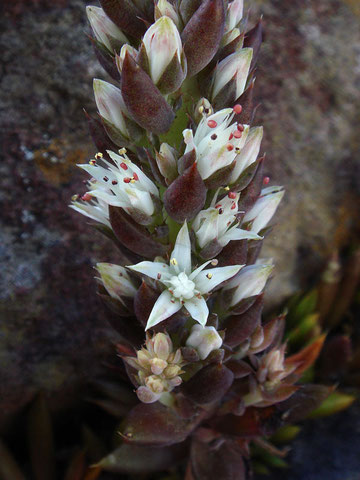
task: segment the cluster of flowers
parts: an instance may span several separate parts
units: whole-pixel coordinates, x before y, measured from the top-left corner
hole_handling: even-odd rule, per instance
[[[144,327],[140,346],[120,330],[126,346],[123,359],[130,379],[144,408],[155,402],[177,413],[182,422],[191,417],[192,426],[184,428],[189,436],[211,412],[215,426],[223,416],[245,416],[250,407],[264,408],[286,400],[298,390],[294,383],[307,365],[302,355],[285,359],[285,346],[282,342],[283,318],[277,318],[263,326],[261,319],[264,288],[273,270],[272,261],[257,258],[269,225],[284,194],[283,187],[268,185],[270,179],[263,175],[264,157],[259,156],[263,132],[262,127],[252,125],[254,114],[253,103],[254,69],[261,42],[261,22],[247,32],[242,0],[183,0],[176,2],[165,0],[136,2],[100,0],[102,8],[88,6],[87,13],[94,35],[92,39],[99,61],[117,85],[98,79],[94,79],[94,91],[99,119],[88,116],[91,133],[99,151],[90,162],[79,166],[89,174],[88,191],[73,198],[72,208],[101,224],[102,231],[115,240],[122,259],[121,265],[97,263],[102,298],[110,299],[117,312],[137,328]],[[199,463],[192,459],[193,478],[208,478],[197,474]],[[136,426],[131,425],[131,441],[136,443]],[[182,413],[185,398],[195,410],[189,417],[189,403]],[[175,437],[167,443],[177,443]]]

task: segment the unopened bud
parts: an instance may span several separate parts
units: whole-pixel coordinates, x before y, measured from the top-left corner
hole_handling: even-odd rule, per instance
[[[169,185],[177,176],[177,168],[176,151],[171,146],[166,143],[162,143],[159,151],[156,155],[156,162],[160,172],[167,181]]]
[[[162,374],[164,370],[167,366],[168,365],[166,361],[159,358],[154,358],[150,360],[151,370],[154,375],[158,375]]]
[[[229,3],[227,8],[225,28],[225,32],[228,32],[235,28],[239,23],[243,16],[243,0],[233,0],[233,1]]]
[[[231,306],[234,306],[242,300],[260,294],[263,290],[268,279],[273,269],[273,265],[268,265],[251,265],[242,269],[238,275],[228,282],[228,284],[223,288],[226,290],[235,288],[231,302]]]
[[[246,214],[244,218],[244,222],[252,222],[251,227],[251,231],[257,233],[267,226],[267,225],[275,213],[278,206],[280,202],[284,195],[284,191],[282,187],[275,186],[273,187],[268,187],[262,190],[260,196],[253,206]]]
[[[222,344],[222,339],[219,334],[214,327],[204,327],[200,325],[194,325],[188,338],[185,344],[189,347],[192,347],[197,350],[198,353],[201,360],[206,359],[211,352],[220,348]]]
[[[98,41],[106,47],[112,53],[120,48],[123,44],[128,42],[127,38],[123,33],[107,16],[104,12],[103,9],[95,6],[87,6],[86,9],[87,16],[96,39]]]
[[[114,125],[127,139],[129,136],[125,120],[125,116],[129,116],[121,93],[120,89],[109,83],[98,79],[94,79],[93,84],[95,99],[99,113],[104,119]]]
[[[114,264],[106,263],[99,263],[95,266],[100,275],[102,283],[107,291],[111,297],[115,298],[123,302],[121,298],[122,296],[129,297],[133,297],[137,290],[134,286],[128,273],[126,269],[120,266]]]
[[[126,56],[126,54],[130,55],[135,61],[136,58],[138,53],[136,49],[130,45],[129,44],[125,44],[121,47],[120,54],[116,56],[116,65],[119,72],[121,73],[125,56]]]
[[[244,48],[230,55],[221,61],[216,67],[214,75],[214,82],[212,92],[212,102],[224,87],[230,88],[230,82],[235,82],[234,97],[235,95],[234,101],[238,99],[244,91],[247,80],[252,58],[253,52],[252,48]]]
[[[254,127],[249,130],[244,147],[240,150],[239,154],[235,157],[235,168],[233,169],[230,181],[231,184],[235,183],[243,172],[251,165],[256,161],[259,154],[261,143],[263,136],[263,127]]]
[[[174,7],[169,1],[165,0],[158,0],[158,1],[155,7],[155,20],[158,20],[160,17],[165,16],[169,17],[174,23],[178,29],[180,28],[181,24],[179,16],[176,11]]]

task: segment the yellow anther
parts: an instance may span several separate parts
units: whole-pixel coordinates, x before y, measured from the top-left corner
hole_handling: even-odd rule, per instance
[[[213,276],[213,274],[209,273],[205,276],[209,279],[211,279]]]
[[[122,155],[126,154],[127,151],[126,148],[122,147],[124,148],[119,149],[119,154]]]
[[[231,189],[229,188],[231,187],[228,186],[224,187],[225,192],[226,191],[229,191]]]
[[[176,259],[174,258],[173,257],[170,261],[171,264],[175,266],[179,264],[178,263]]]
[[[71,198],[72,201],[74,202],[78,200],[79,199],[79,195],[78,194],[74,194]]]
[[[103,154],[100,152],[99,152],[95,154],[95,158],[98,159],[99,159],[103,158]]]
[[[131,184],[134,184],[135,183],[135,179],[133,177],[130,181]]]
[[[96,161],[93,159],[89,161],[89,164],[93,166],[96,165]]]
[[[214,266],[218,265],[218,260],[217,259],[213,259],[211,262],[211,265]]]
[[[200,106],[198,110],[201,115],[204,111],[204,107],[202,106]]]

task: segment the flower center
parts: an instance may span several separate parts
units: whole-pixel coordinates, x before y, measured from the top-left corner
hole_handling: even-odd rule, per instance
[[[194,289],[195,291],[195,283],[189,279],[186,273],[182,272],[176,276],[172,276],[169,281],[170,284],[169,289],[174,297],[188,299],[192,298],[195,294]]]

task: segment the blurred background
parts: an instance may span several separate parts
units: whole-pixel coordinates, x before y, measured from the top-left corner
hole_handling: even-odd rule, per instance
[[[84,0],[2,0],[0,23],[0,149],[1,201],[0,256],[0,432],[8,432],[16,418],[40,390],[45,393],[53,410],[58,411],[73,407],[84,396],[84,388],[103,368],[103,362],[113,354],[114,332],[108,327],[105,308],[96,297],[93,265],[98,261],[117,262],[109,243],[87,225],[86,220],[68,208],[72,194],[84,191],[83,176],[75,164],[84,161],[95,152],[88,133],[83,108],[95,114],[92,86],[92,77],[108,78],[97,62],[88,36]],[[286,196],[276,216],[277,226],[266,242],[263,255],[275,259],[276,273],[267,295],[269,312],[279,310],[285,301],[297,291],[310,289],[319,279],[333,253],[359,241],[360,158],[360,3],[356,0],[252,0],[249,23],[254,24],[260,14],[264,15],[265,39],[258,64],[256,94],[259,105],[255,123],[264,125],[265,135],[262,149],[266,154],[265,174],[270,176],[272,185],[280,184],[286,187]],[[343,425],[360,424],[357,416],[344,418]],[[299,465],[307,453],[295,446],[300,453]]]

